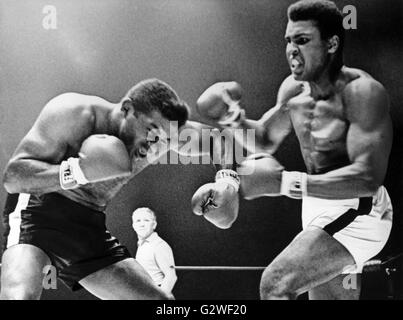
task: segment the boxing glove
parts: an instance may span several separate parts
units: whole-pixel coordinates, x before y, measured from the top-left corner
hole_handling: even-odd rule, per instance
[[[239,209],[239,198],[238,194],[239,184],[239,179],[237,173],[231,170],[219,170],[216,175],[216,182],[203,185],[195,192],[192,198],[192,204],[193,212],[197,215],[202,215],[207,220],[219,228],[226,229],[230,227],[237,218]]]
[[[116,137],[107,135],[92,135],[83,142],[77,158],[72,157],[61,163],[60,168],[60,184],[63,189],[71,189],[89,183],[97,182],[112,179],[118,177],[129,176],[131,173],[131,163],[129,155],[123,142]]]
[[[263,153],[261,154],[256,154],[249,157],[243,162],[241,164],[237,171],[238,171],[240,179],[241,193],[245,199],[250,200],[260,197],[267,196],[278,196],[283,195],[295,199],[300,199],[307,194],[307,174],[302,172],[291,171],[286,171],[282,165],[270,154]]]
[[[204,119],[218,127],[237,127],[245,119],[245,112],[239,105],[242,95],[242,90],[240,85],[236,82],[220,82],[215,84],[214,84],[204,91],[198,99],[196,103],[196,107],[199,113]]]

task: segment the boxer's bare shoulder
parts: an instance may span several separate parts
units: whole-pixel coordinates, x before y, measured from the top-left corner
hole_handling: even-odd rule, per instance
[[[96,97],[86,96],[81,94],[75,93],[64,93],[53,98],[45,105],[40,114],[37,120],[37,123],[44,123],[44,122],[48,125],[56,125],[53,120],[59,120],[63,117],[65,119],[64,123],[69,123],[74,121],[79,123],[82,122],[88,122],[93,121],[94,115],[91,107]],[[61,123],[56,126],[62,125]]]
[[[345,68],[343,71],[344,83],[342,90],[342,99],[345,106],[347,119],[354,121],[364,113],[368,116],[376,116],[380,113],[384,113],[388,111],[389,105],[387,94],[385,89],[381,83],[376,80],[369,74],[359,69]]]
[[[62,131],[64,136],[67,137],[78,135],[85,131],[91,130],[95,122],[95,116],[94,105],[101,103],[100,98],[92,96],[88,96],[76,93],[64,93],[52,99],[45,105],[40,114],[32,129],[35,130],[44,130],[45,132],[49,130],[53,137],[60,135],[60,131]]]
[[[22,140],[15,153],[25,153],[29,156],[39,159],[45,159],[54,162],[58,162],[68,153],[73,152],[78,150],[83,140],[95,132],[96,114],[96,109],[103,106],[107,107],[108,102],[98,97],[92,96],[88,96],[76,93],[65,93],[55,97],[48,102],[44,107],[30,130]],[[47,146],[43,149],[39,146]],[[40,149],[40,153],[34,151]]]

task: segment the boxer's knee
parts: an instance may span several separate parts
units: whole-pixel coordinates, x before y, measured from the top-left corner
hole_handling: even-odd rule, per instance
[[[35,275],[28,277],[24,276],[19,272],[10,272],[9,268],[2,270],[3,273],[1,279],[0,300],[39,300],[41,296],[42,290],[41,275],[39,278]]]
[[[293,287],[295,276],[291,273],[286,273],[278,268],[272,268],[269,266],[264,272],[261,279],[260,286],[260,298],[263,300],[293,300],[297,298],[297,294]]]
[[[0,294],[0,300],[38,300],[40,299],[42,290],[41,289],[29,288],[25,285],[16,285],[12,286],[2,286]]]

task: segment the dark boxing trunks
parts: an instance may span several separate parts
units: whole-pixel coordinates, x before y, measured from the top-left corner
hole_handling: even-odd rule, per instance
[[[117,262],[132,257],[127,249],[119,243],[117,239],[111,236],[105,225],[105,213],[91,209],[55,193],[51,193],[43,195],[17,194],[8,195],[4,211],[4,220],[5,230],[4,249],[16,244],[30,244],[42,249],[49,257],[52,263],[56,268],[60,279],[73,290],[80,289],[79,281],[88,275]]]

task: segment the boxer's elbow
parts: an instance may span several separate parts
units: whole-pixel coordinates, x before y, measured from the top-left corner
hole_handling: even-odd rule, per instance
[[[373,196],[377,191],[382,184],[383,182],[383,177],[380,177],[380,175],[373,171],[368,168],[363,172],[362,172],[360,176],[361,184],[363,190],[362,191],[365,196]]]
[[[10,161],[7,166],[4,172],[3,177],[3,185],[7,192],[11,194],[16,193],[21,193],[24,191],[23,188],[24,185],[21,180],[20,173],[21,171],[18,162],[14,161]]]
[[[267,130],[265,130],[257,136],[256,141],[257,148],[257,153],[259,152],[263,152],[271,154],[274,154],[279,148],[282,142],[282,138],[281,140],[277,139],[276,141],[275,137],[271,137]]]
[[[10,175],[9,173],[5,173],[3,179],[3,185],[5,189],[9,194],[18,193],[20,192],[20,188],[15,178]]]
[[[256,123],[254,128],[255,130],[255,135],[256,143],[260,146],[264,148],[267,148],[273,145],[273,141],[270,139],[270,135],[269,134],[268,129],[263,123],[257,122]]]
[[[371,178],[367,180],[367,188],[366,188],[368,193],[372,196],[373,195],[375,195],[379,188],[382,184],[383,183],[375,178],[371,177]]]

